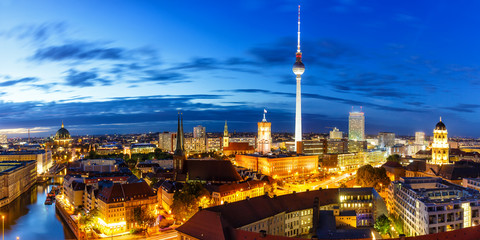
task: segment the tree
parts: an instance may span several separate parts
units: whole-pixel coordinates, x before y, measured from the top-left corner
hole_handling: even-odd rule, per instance
[[[211,198],[209,193],[207,189],[205,189],[201,183],[186,183],[181,191],[174,192],[174,198],[172,206],[172,212],[177,220],[187,220],[191,217],[197,212],[199,207],[209,207],[211,204]]]
[[[370,165],[366,165],[361,167],[357,170],[356,179],[356,184],[357,184],[363,187],[373,187],[378,190],[380,190],[380,183],[382,187],[386,187],[390,184],[390,180],[387,176],[386,174],[386,170],[382,167],[378,168],[375,168]]]
[[[395,229],[399,234],[404,234],[403,225],[403,221],[400,217],[396,216],[393,216],[393,218],[391,214],[392,220],[392,222]]]
[[[144,228],[152,226],[155,222],[155,217],[151,211],[150,212],[147,206],[139,206],[134,208],[134,219],[138,225],[142,228]]]
[[[385,234],[389,232],[390,228],[391,222],[389,218],[383,214],[377,218],[374,225],[375,230],[376,230],[382,234]]]
[[[386,160],[388,161],[386,162],[395,162],[400,163],[400,155],[396,154],[394,154],[389,156],[388,156]]]

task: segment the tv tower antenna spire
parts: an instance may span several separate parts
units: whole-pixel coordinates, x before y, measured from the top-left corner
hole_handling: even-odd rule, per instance
[[[300,5],[298,5],[298,32],[297,47],[297,52],[301,52],[300,49]]]

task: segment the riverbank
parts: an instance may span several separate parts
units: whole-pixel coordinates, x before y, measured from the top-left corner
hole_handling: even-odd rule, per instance
[[[21,239],[36,240],[47,239],[52,240],[75,239],[75,235],[68,229],[56,213],[54,205],[45,205],[44,202],[52,186],[51,184],[36,184],[26,191],[16,199],[6,206],[0,208],[0,215],[5,215],[5,239],[16,239],[17,235]]]

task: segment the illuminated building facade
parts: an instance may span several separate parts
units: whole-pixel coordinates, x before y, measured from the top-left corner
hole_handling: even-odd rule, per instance
[[[309,174],[316,173],[318,166],[318,156],[280,156],[270,155],[266,156],[256,155],[236,155],[235,157],[237,166],[238,165],[254,171],[258,171],[263,174],[271,176],[274,178],[282,178],[291,177],[295,175]]]
[[[398,181],[392,182],[388,190],[388,206],[391,213],[400,217],[403,221],[405,234],[416,236],[451,231],[457,229],[466,228],[480,224],[480,195],[478,191],[462,187],[451,183],[440,178],[428,177],[413,177],[411,178],[402,178]]]
[[[272,141],[271,132],[271,122],[267,122],[266,118],[265,117],[266,110],[264,110],[263,120],[260,122],[258,122],[258,130],[257,147],[257,151],[262,154],[270,153],[271,151],[271,145]]]
[[[365,117],[363,112],[350,112],[349,115],[349,140],[359,141],[363,141],[364,139],[365,125]]]
[[[206,138],[200,137],[201,138],[194,137],[192,138],[185,138],[185,150],[187,154],[189,154],[202,153],[207,151],[207,145],[206,147],[207,141],[206,143]]]
[[[425,132],[415,132],[415,144],[422,145],[426,144],[425,143]]]
[[[395,133],[391,132],[381,132],[378,134],[379,144],[379,145],[381,148],[392,147],[395,145]]]
[[[222,150],[222,139],[221,137],[217,137],[215,138],[207,138],[207,152],[218,152]]]
[[[330,139],[342,139],[343,137],[343,132],[338,129],[339,128],[334,127],[329,133]]]
[[[134,213],[135,209],[139,209],[153,215],[155,208],[157,205],[157,198],[153,191],[147,183],[143,181],[139,182],[126,184],[115,183],[113,186],[104,188],[98,193],[96,205],[100,215],[97,226],[106,234],[122,233],[140,226],[140,224],[136,222]]]
[[[440,165],[449,163],[449,154],[448,133],[445,124],[441,121],[441,117],[440,120],[437,124],[433,132],[434,134],[434,139],[432,145],[432,158],[430,163]]]
[[[156,146],[155,144],[147,143],[137,143],[131,145],[130,150],[131,154],[146,154],[155,152]]]
[[[123,145],[109,144],[107,145],[102,145],[97,148],[95,152],[96,152],[97,155],[112,155],[110,154],[116,155],[120,154],[124,152]]]
[[[206,138],[206,128],[200,125],[199,125],[195,127],[194,128],[193,130],[194,138]]]
[[[41,174],[47,171],[53,164],[52,159],[52,152],[44,150],[36,150],[32,151],[10,151],[0,152],[0,162],[7,161],[36,161],[37,165],[37,174]]]
[[[297,33],[298,37],[297,44],[296,61],[293,66],[292,70],[296,77],[296,100],[295,135],[295,150],[297,150],[297,143],[302,141],[302,126],[301,95],[301,75],[305,72],[305,67],[302,61],[302,53],[300,49],[300,4],[298,7],[298,31]]]
[[[37,173],[36,168],[36,161],[25,161],[21,162],[11,161],[4,161],[0,163],[0,206],[4,206],[10,203],[23,193],[29,190],[36,182]]]
[[[261,196],[265,194],[265,187],[268,183],[266,181],[253,180],[241,183],[237,183],[218,185],[207,185],[207,189],[211,192],[212,196],[213,204],[218,205],[240,201],[245,199],[250,198]]]
[[[164,133],[159,133],[159,137],[158,146],[162,151],[166,151],[171,152],[175,151],[175,143],[176,135],[175,133],[167,132],[162,132]]]
[[[386,160],[386,152],[382,151],[367,151],[369,152],[346,153],[330,153],[323,155],[322,167],[327,169],[328,171],[332,172],[348,170],[356,169],[366,164],[376,165],[381,163]]]

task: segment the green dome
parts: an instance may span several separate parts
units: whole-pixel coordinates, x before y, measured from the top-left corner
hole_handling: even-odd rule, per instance
[[[68,130],[64,128],[63,122],[62,121],[62,126],[56,133],[55,138],[56,140],[69,139],[71,138],[70,134]]]

